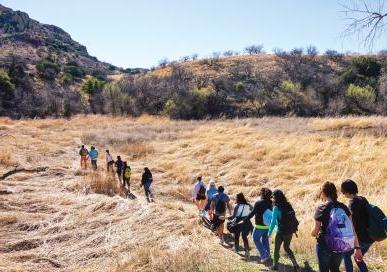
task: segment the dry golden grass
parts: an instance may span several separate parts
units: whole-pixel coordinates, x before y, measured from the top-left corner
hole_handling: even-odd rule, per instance
[[[19,175],[2,182],[0,186],[13,187],[19,194],[0,196],[1,207],[5,212],[0,219],[0,235],[5,238],[4,246],[0,245],[0,270],[52,271],[56,269],[66,271],[253,271],[261,267],[255,264],[243,262],[238,256],[218,245],[215,237],[198,224],[197,213],[190,201],[190,192],[195,175],[202,174],[206,182],[211,178],[224,185],[232,198],[239,192],[244,192],[253,203],[261,186],[283,189],[295,208],[301,223],[299,237],[294,239],[293,246],[299,258],[307,259],[312,265],[316,262],[314,254],[315,239],[310,236],[314,210],[320,202],[316,196],[319,186],[328,179],[339,185],[343,179],[352,178],[359,184],[361,194],[386,211],[387,207],[387,164],[386,157],[387,143],[385,130],[387,121],[385,117],[354,117],[321,119],[279,118],[186,122],[148,116],[133,118],[98,116],[78,116],[68,120],[44,120],[16,121],[0,118],[0,125],[6,126],[7,131],[18,139],[16,146],[10,138],[5,143],[15,161],[23,165],[36,166],[50,165],[50,171],[45,175]],[[123,194],[117,181],[101,172],[79,172],[78,148],[82,144],[95,145],[100,153],[100,168],[104,167],[104,149],[110,149],[113,156],[119,155],[130,162],[132,170],[131,187],[139,199],[132,201],[117,196],[109,197],[104,195]],[[384,241],[373,246],[365,258],[375,272],[387,270],[387,247]],[[153,171],[156,204],[146,205],[139,184],[142,170],[145,165]],[[55,269],[55,263],[61,266]]]

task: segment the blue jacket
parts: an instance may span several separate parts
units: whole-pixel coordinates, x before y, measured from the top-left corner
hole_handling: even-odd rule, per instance
[[[94,149],[95,150],[90,150],[89,152],[89,156],[91,160],[97,160],[98,156],[98,151]]]

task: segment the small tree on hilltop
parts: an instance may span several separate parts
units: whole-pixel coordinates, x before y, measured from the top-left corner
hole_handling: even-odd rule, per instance
[[[263,49],[265,47],[262,45],[250,45],[252,46],[248,46],[245,48],[245,52],[249,54],[250,55],[259,54],[263,54],[265,53]]]

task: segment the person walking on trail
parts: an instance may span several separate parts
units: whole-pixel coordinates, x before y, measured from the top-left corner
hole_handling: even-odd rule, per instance
[[[317,238],[317,244],[316,248],[320,272],[339,272],[339,268],[345,253],[355,249],[355,259],[358,263],[362,261],[362,253],[357,239],[356,234],[353,230],[353,226],[350,211],[345,204],[337,201],[337,193],[336,186],[330,182],[324,182],[320,191],[320,196],[324,203],[318,206],[314,215],[315,223],[311,235]]]
[[[253,225],[252,225],[250,220],[247,220],[248,215],[251,213],[252,207],[247,201],[243,193],[236,194],[236,204],[234,208],[233,215],[228,219],[232,220],[229,222],[233,225],[234,241],[234,248],[235,252],[239,252],[240,248],[239,243],[240,236],[242,236],[245,252],[245,257],[248,258],[250,257],[250,249],[248,240],[248,236],[253,229]]]
[[[130,192],[130,183],[131,173],[131,169],[129,165],[128,165],[126,161],[124,162],[123,163],[123,185],[125,188],[126,184],[129,192]]]
[[[370,235],[368,231],[369,227],[369,223],[372,218],[370,218],[369,209],[370,205],[368,201],[365,197],[358,196],[358,188],[356,183],[352,179],[348,179],[343,181],[341,185],[341,191],[345,197],[349,199],[349,209],[351,213],[352,217],[353,224],[358,240],[361,252],[363,256],[367,253],[370,248],[375,241]],[[353,272],[353,265],[351,257],[354,253],[354,251],[350,251],[344,255],[344,259],[345,267],[347,272]],[[368,272],[367,264],[363,261],[365,260],[357,261],[355,257],[355,261],[360,271],[361,272]]]
[[[95,148],[96,147],[92,146],[91,147],[89,154],[89,155],[93,169],[96,170],[97,170],[97,166],[98,152]]]
[[[213,199],[212,199],[210,211],[210,216],[212,220],[212,226],[220,240],[220,244],[224,246],[224,224],[225,220],[226,210],[226,208],[231,216],[232,212],[232,208],[230,204],[230,199],[228,195],[224,193],[224,187],[219,185],[218,189],[218,193],[214,195]]]
[[[278,267],[280,254],[280,248],[282,244],[285,251],[292,262],[294,271],[299,271],[299,265],[298,265],[294,254],[290,247],[291,242],[293,235],[297,232],[298,228],[298,221],[295,215],[295,212],[291,205],[288,201],[284,194],[281,190],[275,190],[273,193],[273,203],[274,205],[272,217],[268,233],[269,237],[270,237],[275,227],[277,227],[277,232],[275,238],[274,246],[273,263],[272,270],[276,271],[280,268]]]
[[[253,231],[253,240],[260,255],[260,260],[263,264],[270,260],[270,250],[268,234],[269,230],[269,226],[271,222],[272,216],[272,211],[273,207],[271,198],[272,196],[272,191],[267,188],[261,188],[260,193],[260,199],[256,201],[252,210],[245,220],[246,221],[250,221],[251,217],[255,217],[255,225]]]
[[[117,156],[117,159],[114,164],[115,164],[116,170],[117,175],[119,180],[120,185],[122,184],[123,174],[123,161],[121,160],[121,156]]]
[[[154,199],[153,194],[150,187],[151,187],[153,180],[152,174],[149,168],[145,167],[142,175],[141,186],[145,187],[144,188],[145,195],[148,202],[154,202]]]
[[[198,178],[197,176],[197,181],[195,182],[194,187],[192,193],[192,199],[193,203],[195,203],[199,211],[199,216],[203,216],[204,208],[206,197],[206,186],[204,182],[203,183],[202,178],[200,175]]]
[[[112,157],[112,155],[111,155],[109,150],[106,150],[106,156],[105,154],[106,162],[106,168],[108,173],[111,172],[109,173],[114,173],[114,171],[113,167],[114,161]]]
[[[211,179],[209,183],[208,187],[206,191],[206,200],[207,198],[206,204],[204,209],[207,213],[209,211],[211,206],[211,202],[213,198],[213,197],[217,192],[216,184],[215,180]]]
[[[84,147],[86,146],[82,145],[80,151],[79,149],[79,154],[81,158],[80,161],[80,162],[81,169],[83,165],[86,170],[87,168],[87,164],[89,153],[89,151]]]

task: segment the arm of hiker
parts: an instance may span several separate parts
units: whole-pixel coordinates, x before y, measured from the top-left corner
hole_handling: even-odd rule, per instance
[[[269,232],[268,233],[269,237],[270,237],[277,223],[277,219],[279,214],[279,211],[277,207],[274,207],[272,217],[269,228]]]
[[[361,262],[363,259],[363,255],[361,251],[360,245],[358,239],[353,223],[352,218],[352,216],[350,216],[352,226],[354,233],[355,239],[354,243],[355,249],[354,255],[356,262]]]
[[[313,237],[317,237],[319,233],[321,226],[321,222],[317,220],[315,220],[315,224],[312,230],[311,234]]]
[[[232,207],[230,201],[228,201],[227,204],[228,209],[230,216],[232,213]]]

